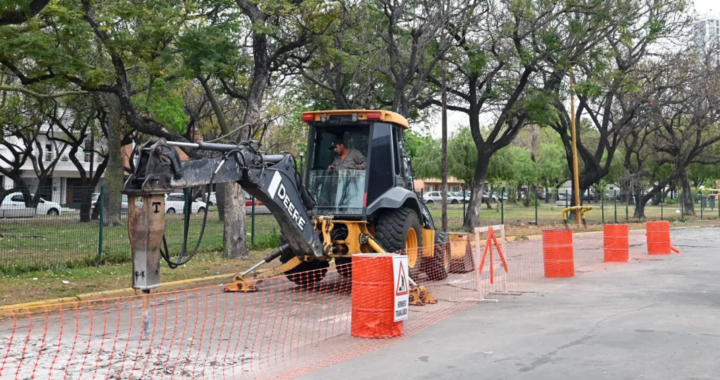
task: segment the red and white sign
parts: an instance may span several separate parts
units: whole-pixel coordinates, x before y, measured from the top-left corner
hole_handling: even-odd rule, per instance
[[[393,258],[393,268],[395,289],[394,294],[394,322],[397,322],[407,320],[409,312],[409,280],[407,274],[409,270],[407,256],[401,255],[395,255]]]

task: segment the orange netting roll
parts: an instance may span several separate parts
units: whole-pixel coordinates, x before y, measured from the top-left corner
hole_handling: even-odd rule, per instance
[[[352,264],[353,268],[351,300],[352,304],[351,335],[355,337],[368,338],[391,338],[403,335],[403,322],[394,322],[394,291],[393,254],[358,254],[352,256]]]
[[[672,253],[670,233],[670,225],[669,221],[658,221],[652,222],[648,221],[646,229],[647,245],[649,255],[668,255]]]
[[[574,263],[573,240],[572,231],[563,229],[564,230],[549,230],[543,231],[543,255],[545,276],[554,278],[559,277],[574,277],[575,274]]]
[[[604,262],[629,262],[629,230],[628,225],[622,224],[616,225],[604,225]]]

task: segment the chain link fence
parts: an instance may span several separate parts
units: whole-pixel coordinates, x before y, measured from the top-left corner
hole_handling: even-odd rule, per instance
[[[637,217],[635,204],[643,199],[647,192],[639,192],[633,195],[627,195],[607,191],[600,194],[587,194],[581,197],[581,205],[593,208],[584,214],[587,225],[597,225],[617,223],[627,223],[662,220],[679,221],[720,219],[720,204],[716,195],[693,194],[693,211],[689,210],[679,199],[683,198],[683,192],[669,196],[658,195],[649,200],[644,208],[642,217]],[[483,205],[480,211],[480,227],[503,224],[519,226],[528,225],[558,225],[564,223],[563,211],[571,206],[571,191],[562,189],[546,194],[531,192],[528,200],[523,196],[508,197],[504,191],[494,194],[491,200]],[[453,231],[461,231],[467,211],[467,198],[462,202],[447,205],[448,213],[448,230]],[[437,227],[440,228],[442,206],[436,202],[428,205]],[[574,216],[568,216],[568,223],[574,223]],[[417,194],[422,197],[422,193]]]
[[[103,207],[95,207],[105,201],[99,189],[77,188],[60,191],[42,187],[38,203],[25,202],[23,194],[17,190],[7,193],[0,204],[0,273],[34,270],[57,267],[68,267],[94,265],[104,262],[124,262],[130,260],[130,249],[127,231],[127,205],[125,196],[121,208],[120,225],[104,226],[99,221],[104,219]],[[622,223],[650,220],[720,219],[719,204],[714,196],[696,195],[693,216],[686,215],[688,210],[674,196],[648,202],[645,208],[645,218],[635,218],[634,199],[644,193],[631,197],[608,192],[601,196],[583,196],[583,205],[594,207],[584,215],[588,224]],[[562,211],[570,205],[570,193],[562,190],[548,197],[532,193],[528,201],[521,199],[513,201],[503,192],[481,208],[480,215],[480,226],[499,225],[557,225],[563,223]],[[220,219],[216,205],[194,202],[190,217],[189,246],[193,248],[200,232],[203,215],[200,208],[207,207],[209,212],[205,231],[198,253],[223,250],[223,223]],[[275,220],[261,204],[255,207],[247,206],[247,239],[251,248],[270,248],[277,245],[280,230]],[[184,228],[183,201],[167,200],[166,235],[170,252],[179,252],[182,246]],[[448,228],[452,231],[461,231],[467,210],[467,204],[461,202],[448,205]],[[439,229],[441,217],[441,205],[435,203],[428,206]],[[82,209],[83,195],[90,204]]]
[[[71,195],[41,188],[38,203],[26,202],[22,193],[13,191],[6,195],[0,203],[0,273],[35,270],[57,267],[71,267],[93,265],[105,262],[122,262],[130,260],[130,247],[127,229],[127,198],[123,196],[119,225],[105,226],[100,221],[107,221],[101,204],[106,200],[101,189],[74,188]],[[223,250],[223,225],[216,206],[200,202],[192,202],[187,245],[194,247],[202,225],[204,208],[208,206],[208,216],[204,235],[198,253]],[[276,221],[263,206],[247,207],[248,242],[252,248],[265,248],[277,245],[280,231]],[[168,247],[171,253],[181,250],[184,233],[183,201],[167,201],[166,232]],[[89,206],[82,207],[82,194],[88,194]]]

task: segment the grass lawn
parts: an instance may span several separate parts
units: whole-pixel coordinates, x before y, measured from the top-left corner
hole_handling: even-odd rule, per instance
[[[132,267],[131,263],[125,263],[90,267],[36,271],[13,275],[6,275],[0,276],[0,287],[4,290],[0,298],[0,305],[5,305],[37,301],[54,298],[69,297],[81,294],[109,290],[127,288],[131,286],[131,277]],[[232,274],[246,269],[263,258],[268,253],[269,249],[250,252],[251,260],[233,260],[223,258],[221,252],[211,252],[199,254],[185,265],[175,269],[170,269],[163,261],[161,272],[162,282],[166,282],[224,274]],[[63,280],[70,282],[64,285]]]
[[[51,218],[37,218],[29,220],[0,220],[0,272],[7,272],[7,268],[14,268],[22,270],[48,268],[60,266],[73,267],[97,259],[100,239],[98,222],[80,223],[77,216],[61,217]],[[103,228],[103,255],[120,260],[124,257],[129,258],[130,250],[127,226],[123,225]],[[273,246],[277,244],[279,228],[274,218],[270,215],[256,215],[254,247],[259,249]],[[222,249],[223,224],[219,220],[216,213],[210,213],[208,218],[204,235],[198,252],[218,251]],[[184,227],[182,215],[169,215],[166,221],[166,232],[168,247],[171,252],[180,252]],[[202,215],[195,214],[191,217],[188,243],[191,248],[195,247],[202,223]],[[248,243],[253,239],[250,233],[250,220],[248,220]]]

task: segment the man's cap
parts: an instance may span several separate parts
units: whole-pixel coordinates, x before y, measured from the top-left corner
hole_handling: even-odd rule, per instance
[[[341,139],[334,139],[331,144],[330,146],[330,150],[334,150],[336,146],[341,144],[344,145],[345,145],[344,141]]]

